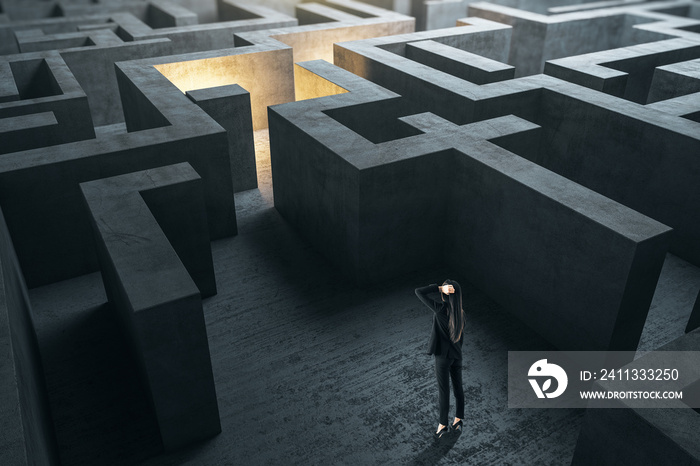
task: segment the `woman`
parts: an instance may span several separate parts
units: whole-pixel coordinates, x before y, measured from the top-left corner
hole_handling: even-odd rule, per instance
[[[415,290],[416,295],[427,306],[433,310],[434,314],[428,354],[435,355],[435,367],[439,392],[439,423],[435,437],[439,439],[448,430],[449,390],[449,380],[451,377],[456,404],[456,412],[455,419],[452,425],[456,431],[461,431],[463,426],[464,410],[464,396],[462,384],[462,341],[464,325],[464,312],[462,306],[462,295],[460,285],[455,281],[447,279],[441,286],[433,284]],[[431,295],[436,297],[439,292],[439,299],[434,299]]]

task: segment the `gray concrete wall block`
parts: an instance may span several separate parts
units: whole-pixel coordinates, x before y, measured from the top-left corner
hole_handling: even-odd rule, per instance
[[[220,238],[236,234],[235,208],[227,134],[219,125],[171,84],[154,67],[124,64],[118,68],[127,114],[135,116],[130,122],[133,132],[111,134],[79,142],[7,154],[2,159],[2,187],[0,196],[27,282],[33,286],[90,272],[97,267],[95,252],[91,245],[88,219],[80,207],[79,183],[179,162],[189,161],[204,181],[204,195],[211,239]],[[143,114],[136,109],[151,109]]]
[[[171,450],[219,433],[221,429],[201,299],[216,293],[216,289],[202,189],[201,179],[188,163],[182,163],[81,184],[81,190],[89,212],[107,296],[121,319],[150,395],[159,426],[164,449]]]
[[[517,78],[543,72],[546,61],[589,53],[665,40],[671,37],[698,38],[696,33],[690,31],[694,28],[687,26],[688,21],[675,15],[662,13],[663,9],[670,5],[657,2],[633,3],[620,3],[582,11],[568,11],[556,14],[547,14],[536,7],[511,5],[479,2],[469,4],[468,15],[502,22],[513,26],[513,40],[508,64],[515,66]],[[469,23],[469,17],[459,21],[464,24]]]
[[[327,76],[349,93],[270,108],[271,153],[277,210],[337,266],[359,283],[377,282],[407,271],[448,263],[559,348],[574,349],[636,349],[670,238],[670,228],[503,149],[494,143],[509,137],[525,140],[543,131],[536,124],[511,116],[461,126],[427,112],[401,117],[400,113],[371,111],[377,121],[397,119],[418,129],[418,134],[401,134],[395,125],[369,124],[386,135],[369,140],[366,131],[358,128],[353,117],[338,116],[374,102],[384,102],[381,108],[390,109],[391,94],[380,95],[374,86],[329,70],[321,61],[304,64],[305,68]],[[590,328],[584,332],[566,330]]]
[[[324,401],[343,400],[336,387],[322,381],[320,397],[284,406],[280,422],[264,425],[276,445],[260,453],[259,429],[233,434],[247,413],[268,415],[255,397],[238,404],[242,392],[268,390],[276,396],[325,377],[320,369],[303,381],[297,370],[324,358],[297,354],[316,345],[317,332],[331,329],[332,339],[381,353],[388,340],[371,336],[373,300],[389,296],[383,284],[436,271],[447,272],[473,293],[471,350],[524,344],[569,349],[650,350],[698,326],[697,295],[700,260],[700,86],[700,8],[695,1],[498,0],[498,4],[457,0],[206,0],[100,1],[0,0],[0,204],[7,223],[0,225],[0,341],[0,380],[0,463],[53,462],[52,427],[64,462],[93,463],[114,452],[128,463],[215,435],[224,426],[226,437],[147,462],[244,463],[252,458],[273,463],[281,451],[290,462],[326,461],[340,451],[357,464],[393,458],[403,463],[432,461],[434,448],[418,453],[407,443],[364,441],[356,435],[321,454],[303,443],[333,429],[334,415],[310,412],[312,423],[288,427],[298,413]],[[628,414],[588,413],[574,464],[658,461],[697,462],[695,435],[698,414],[660,415],[624,410]],[[449,451],[451,460],[519,462],[565,461],[572,456],[580,415],[561,412],[552,428],[513,429],[525,419],[533,426],[550,414],[499,417],[496,427]],[[292,346],[276,350],[274,338],[263,343],[269,354],[257,359],[255,349],[236,354],[238,367],[252,362],[285,369],[252,382],[230,377],[230,354],[245,346],[261,316],[237,305],[252,294],[267,319],[294,331]],[[473,426],[493,425],[492,409],[504,393],[495,391],[491,400],[475,396]],[[472,391],[502,368],[493,355],[473,367]],[[488,433],[505,433],[508,446],[515,431],[538,445],[514,451],[492,443]],[[409,357],[391,358],[393,377],[404,377]],[[374,364],[378,359],[332,356],[333,363]],[[377,408],[370,402],[348,426],[359,426]],[[259,291],[256,273],[277,288],[273,297]],[[413,437],[420,427],[399,422],[398,435]],[[370,288],[370,294],[343,286],[343,276]],[[405,399],[425,412],[423,393],[411,393]],[[55,409],[52,416],[40,381],[43,374]],[[345,326],[350,313],[361,321],[350,333]],[[273,381],[291,375],[291,388]],[[344,416],[352,409],[339,406],[334,416]],[[373,439],[384,423],[369,426]],[[307,291],[321,292],[306,304]],[[128,410],[139,411],[132,427]]]
[[[676,229],[670,250],[693,263],[700,263],[700,256],[697,248],[700,225],[696,216],[687,214],[700,197],[694,177],[698,171],[696,154],[700,141],[692,118],[676,118],[669,120],[667,114],[560,81],[541,76],[511,80],[480,86],[437,70],[429,70],[405,56],[406,43],[427,40],[444,43],[447,36],[454,43],[457,37],[466,44],[481,44],[469,37],[500,32],[491,21],[481,20],[466,28],[336,44],[337,65],[402,95],[419,111],[429,111],[459,125],[513,113],[540,125],[543,131],[540,140],[528,144],[518,143],[504,147],[536,163]],[[600,74],[592,87],[605,87],[608,79],[617,80],[616,85],[627,79],[625,72],[596,64],[604,58],[627,56],[631,61],[638,55],[657,55],[662,48],[672,46],[663,56],[686,60],[700,43],[684,38],[678,38],[659,43],[552,61],[560,66],[563,61],[580,64],[579,77],[591,69]],[[699,111],[689,102],[681,115]],[[624,86],[618,86],[622,98],[626,92]],[[635,135],[628,139],[620,134]],[[627,162],[620,164],[621,158],[626,158]]]
[[[57,444],[43,369],[43,365],[33,321],[32,309],[27,288],[2,211],[0,210],[0,349],[2,356],[0,367],[0,378],[2,382],[0,390],[0,428],[2,432],[0,443],[0,459],[5,464],[39,464],[56,465],[60,464]]]
[[[242,191],[257,188],[257,176],[254,145],[250,93],[237,84],[224,86],[187,92],[187,96],[201,108],[227,131],[234,192]]]

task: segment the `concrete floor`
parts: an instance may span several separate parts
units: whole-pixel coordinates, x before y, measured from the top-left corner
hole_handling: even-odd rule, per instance
[[[160,448],[156,429],[106,301],[99,273],[31,290],[62,460],[65,465],[120,464],[174,465],[303,464],[570,464],[583,413],[579,410],[519,410],[507,408],[506,376],[507,350],[551,349],[547,343],[467,283],[463,284],[468,325],[464,338],[466,411],[465,433],[434,445],[431,434],[437,423],[437,396],[432,357],[424,354],[432,317],[414,295],[413,288],[449,277],[464,282],[449,269],[419,271],[370,288],[356,289],[289,227],[273,207],[269,154],[265,131],[256,133],[259,189],[236,194],[239,235],[212,244],[219,294],[205,301],[204,307],[223,432],[215,438],[174,453],[152,457]],[[639,349],[648,351],[681,335],[700,286],[700,270],[670,255],[666,261]]]

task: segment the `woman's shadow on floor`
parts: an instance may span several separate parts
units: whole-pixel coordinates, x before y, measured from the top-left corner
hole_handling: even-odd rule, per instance
[[[451,450],[462,434],[453,432],[455,431],[451,431],[438,440],[431,439],[429,444],[410,464],[414,466],[422,466],[435,465]]]

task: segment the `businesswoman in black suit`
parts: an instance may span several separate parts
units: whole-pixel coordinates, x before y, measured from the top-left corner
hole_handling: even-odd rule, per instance
[[[428,354],[435,355],[435,369],[437,378],[439,394],[439,425],[434,437],[439,438],[448,431],[449,389],[449,380],[451,377],[453,390],[456,402],[456,413],[452,428],[460,432],[463,426],[464,410],[464,394],[462,384],[462,348],[464,324],[465,320],[462,304],[462,295],[460,285],[455,281],[447,279],[442,285],[433,284],[416,289],[415,293],[422,302],[434,312],[432,330],[430,338]]]

